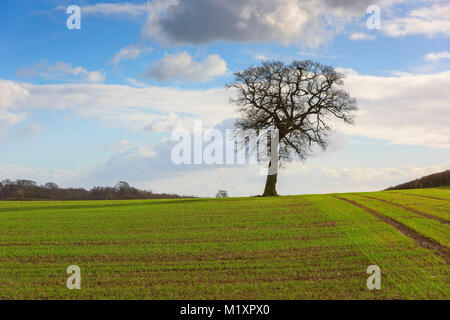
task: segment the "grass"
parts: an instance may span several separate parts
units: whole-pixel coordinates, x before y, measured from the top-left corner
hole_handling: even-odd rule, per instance
[[[376,200],[373,198],[365,198],[358,195],[344,195],[345,198],[353,200],[367,207],[383,214],[413,229],[419,233],[429,238],[433,239],[446,246],[450,246],[450,226],[431,219],[429,218],[423,217],[413,212],[407,210],[403,208],[399,208],[383,202]]]
[[[405,209],[409,208],[448,220],[450,188],[352,194],[291,196],[272,198],[247,198],[168,200],[53,202],[0,202],[0,299],[450,299],[450,275],[447,257],[421,244],[371,213],[367,208],[402,223],[421,235],[438,242],[446,249],[449,245],[449,226]],[[79,265],[82,275],[82,290],[68,290],[65,285],[67,277],[66,268],[71,264]],[[381,267],[381,290],[368,291],[366,268],[373,263]],[[395,206],[366,196],[387,200],[405,207]]]

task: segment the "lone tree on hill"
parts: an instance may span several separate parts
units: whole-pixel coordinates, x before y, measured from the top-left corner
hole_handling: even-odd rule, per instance
[[[243,71],[235,72],[233,81],[226,88],[236,88],[239,96],[235,99],[242,117],[235,122],[236,129],[245,130],[253,129],[258,133],[265,132],[272,133],[278,130],[279,147],[274,150],[270,150],[271,158],[263,196],[277,196],[276,186],[279,160],[290,161],[295,153],[302,161],[311,154],[313,144],[318,144],[324,151],[327,146],[327,138],[331,130],[329,123],[334,118],[340,119],[349,124],[353,124],[353,111],[357,111],[357,101],[343,89],[345,74],[336,71],[333,67],[320,64],[310,60],[300,61],[294,60],[290,65],[279,61],[264,62],[259,66],[253,66]],[[272,161],[277,164],[274,171],[270,169]]]

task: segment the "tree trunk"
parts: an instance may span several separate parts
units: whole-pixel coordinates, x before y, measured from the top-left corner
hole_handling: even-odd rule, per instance
[[[271,174],[273,175],[268,174],[267,176],[266,183],[263,195],[264,197],[269,196],[278,196],[277,191],[276,193],[277,174]],[[269,162],[269,166],[270,168],[270,164]]]
[[[279,135],[278,131],[271,132],[270,153],[270,159],[268,167],[268,173],[266,181],[265,189],[263,195],[264,197],[269,196],[278,196],[276,189],[277,178],[279,159]]]

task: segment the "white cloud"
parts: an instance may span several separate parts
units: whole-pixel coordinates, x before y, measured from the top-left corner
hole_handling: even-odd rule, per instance
[[[233,117],[235,113],[235,106],[228,101],[233,91],[223,89],[197,90],[187,90],[165,87],[152,87],[138,88],[122,85],[90,84],[72,84],[38,85],[8,81],[1,81],[0,86],[0,104],[3,100],[10,110],[23,112],[35,109],[46,110],[67,110],[86,118],[96,118],[109,125],[120,126],[136,130],[170,130],[176,127],[185,126],[190,127],[193,120],[202,120],[206,126],[212,126],[227,118]],[[11,87],[15,92],[13,96]]]
[[[102,82],[105,80],[106,76],[105,76],[104,72],[99,71],[95,71],[89,72],[86,71],[86,76],[85,80],[86,82],[97,83]]]
[[[358,75],[358,73],[354,70],[350,68],[343,68],[339,67],[334,69],[337,71],[343,73],[348,76],[349,75]]]
[[[383,139],[391,143],[399,144],[432,146],[450,148],[450,127],[447,122],[450,117],[450,109],[448,103],[450,96],[450,71],[433,74],[405,74],[397,76],[387,77],[367,76],[354,73],[350,74],[345,81],[351,95],[358,99],[360,110],[356,117],[356,126],[344,126],[340,129],[347,133],[360,135],[372,138]]]
[[[410,35],[424,35],[431,38],[440,35],[450,37],[450,4],[436,4],[430,7],[424,7],[410,11],[407,16],[397,17],[382,23],[382,31],[389,36],[394,37],[400,37]]]
[[[143,47],[141,46],[131,45],[120,49],[114,56],[111,60],[112,64],[113,62],[116,67],[122,60],[134,60],[142,54],[152,51],[152,48]]]
[[[364,0],[358,1],[338,0],[198,0],[194,2],[187,0],[155,0],[151,2],[136,4],[127,2],[94,4],[81,7],[83,15],[121,16],[126,15],[134,18],[147,14],[147,21],[142,31],[143,35],[168,45],[209,43],[216,41],[257,42],[277,42],[285,45],[296,44],[315,48],[328,42],[348,24],[366,15],[366,8],[370,5],[380,5],[383,15],[382,30],[387,36],[398,37],[409,35],[425,35],[429,37],[440,35],[448,36],[450,32],[450,22],[449,18],[450,4],[430,1],[432,5],[417,8],[417,4],[423,5],[423,1],[412,1],[408,3],[412,9],[405,16],[404,9],[395,5],[406,3],[406,0]],[[372,40],[373,36],[358,33],[351,36],[355,41]],[[401,14],[396,14],[393,8],[397,10]],[[64,9],[61,5],[58,9]]]
[[[349,38],[354,41],[361,41],[374,40],[375,38],[375,36],[359,32],[361,33],[353,33]]]
[[[28,90],[27,90],[20,84],[13,81],[0,79],[0,110],[2,108],[11,107],[15,103],[20,100],[24,100],[29,94]]]
[[[14,105],[20,101],[24,101],[30,93],[19,84],[13,81],[5,80],[0,80],[0,138],[3,136],[9,126],[16,124],[22,121],[26,118],[26,114],[21,112],[11,112],[7,109],[14,109]]]
[[[141,88],[149,87],[149,85],[148,84],[138,80],[131,78],[126,78],[125,81],[128,84],[134,87]]]
[[[260,60],[263,61],[268,60],[268,57],[266,55],[262,54],[258,54],[254,56],[255,61],[256,60]]]
[[[224,165],[216,165],[212,166],[204,165],[177,165],[172,162],[171,157],[172,148],[179,142],[173,142],[170,138],[166,138],[152,146],[138,146],[126,140],[122,140],[115,143],[111,148],[114,152],[110,157],[90,170],[92,179],[100,180],[110,184],[118,180],[124,180],[142,183],[146,181],[178,175],[188,172],[195,171],[202,171],[220,167]],[[218,125],[214,127],[225,134],[225,130],[234,127],[234,119],[228,119],[223,121]],[[204,146],[208,145],[205,141]],[[185,129],[193,129],[191,127]],[[236,167],[244,167],[242,165]]]
[[[335,168],[314,164],[311,165],[307,164],[290,163],[286,168],[280,172],[280,191],[287,193],[312,193],[335,192],[366,191],[374,191],[379,190],[430,174],[450,169],[450,162],[446,162],[441,164],[424,166],[421,167],[409,165],[390,167],[377,167],[373,168],[365,167],[349,167]],[[296,187],[295,181],[304,180],[310,182],[307,186]]]
[[[364,16],[367,5],[387,1],[363,0],[355,2],[346,0],[339,1],[335,0],[206,0],[191,1],[187,0],[155,0],[150,5],[150,12],[147,23],[143,29],[143,35],[168,45],[179,44],[191,44],[208,43],[216,41],[257,42],[277,42],[285,45],[294,44],[316,47],[327,42],[348,23],[354,18]]]
[[[417,8],[417,4],[423,5],[424,1],[417,0],[408,2],[413,9],[403,15],[405,8],[395,6],[407,2],[403,0],[363,0],[359,1],[339,0],[201,0],[195,1],[183,0],[155,0],[150,2],[135,4],[129,2],[109,3],[82,6],[82,15],[127,16],[134,18],[147,14],[147,21],[142,30],[143,35],[167,45],[192,44],[208,43],[218,41],[255,42],[277,42],[285,45],[296,44],[315,48],[330,41],[337,34],[344,30],[345,26],[366,15],[366,8],[370,5],[381,6],[383,15],[382,30],[388,36],[396,37],[419,34],[431,37],[450,34],[450,22],[449,18],[450,4],[428,1],[433,5]],[[371,40],[373,36],[357,33],[352,40]],[[66,9],[60,6],[56,9]]]
[[[236,108],[228,99],[234,95],[234,91],[225,89],[193,90],[151,86],[143,88],[137,88],[121,85],[81,84],[38,85],[8,81],[0,81],[0,104],[3,104],[3,116],[9,123],[21,121],[25,112],[33,109],[48,110],[68,110],[82,117],[96,118],[109,125],[121,126],[136,130],[149,130],[166,131],[181,126],[191,128],[193,120],[202,120],[206,126],[213,126],[225,119],[237,117]],[[353,134],[371,138],[382,139],[390,143],[399,144],[432,146],[446,148],[450,148],[450,127],[448,123],[450,112],[448,105],[450,98],[450,71],[433,74],[399,74],[387,77],[361,75],[352,70],[342,70],[349,75],[345,80],[346,86],[352,96],[358,99],[360,110],[357,114],[355,126],[342,126],[337,123],[336,128],[347,134]]]
[[[365,191],[377,191],[430,174],[450,169],[450,162],[440,164],[424,166],[407,166],[370,168],[366,167],[346,168],[335,168],[322,165],[293,162],[280,170],[277,188],[279,193],[283,195],[292,194],[308,194]],[[248,196],[262,194],[266,177],[259,174],[259,168],[249,166],[242,168],[233,167],[229,168],[211,168],[199,171],[191,171],[135,183],[143,188],[151,188],[160,192],[172,192],[180,194],[193,194],[199,196],[208,196],[213,197],[217,190],[224,189],[228,191],[231,196]],[[298,183],[302,180],[306,183]]]
[[[15,74],[19,77],[26,78],[30,78],[35,76],[39,76],[46,79],[53,80],[69,80],[73,79],[75,80],[93,83],[103,82],[106,77],[104,71],[89,71],[83,67],[74,67],[70,64],[65,62],[59,62],[53,65],[48,65],[46,61],[42,60],[31,68],[25,67],[19,68]]]
[[[178,54],[167,54],[160,60],[154,62],[149,70],[146,74],[146,77],[155,78],[159,81],[164,81],[172,79],[177,79],[190,82],[206,82],[217,76],[224,75],[227,71],[226,62],[217,55],[209,55],[202,61],[194,61],[189,53],[185,52],[182,52]]]
[[[170,174],[167,169],[172,167],[170,160],[170,153],[164,152],[157,153],[154,148],[147,146],[136,146],[127,141],[119,141],[115,147],[114,154],[104,161],[96,165],[90,169],[88,175],[95,181],[101,181],[105,184],[111,184],[119,180],[137,182],[141,182],[146,179],[152,179],[152,177],[162,177]]]
[[[425,56],[425,60],[430,61],[437,61],[443,59],[450,59],[450,52],[446,51],[442,51],[444,52],[432,53],[430,53]]]

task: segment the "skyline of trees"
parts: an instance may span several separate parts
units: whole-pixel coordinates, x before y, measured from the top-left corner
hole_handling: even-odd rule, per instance
[[[20,179],[13,181],[7,179],[0,182],[0,200],[114,200],[137,199],[165,199],[188,198],[195,198],[192,196],[183,196],[175,194],[161,193],[154,193],[149,190],[140,190],[131,186],[126,182],[120,181],[113,187],[108,187],[96,186],[88,190],[84,188],[60,188],[56,183],[48,182],[42,185],[38,185],[35,181],[31,180]]]

